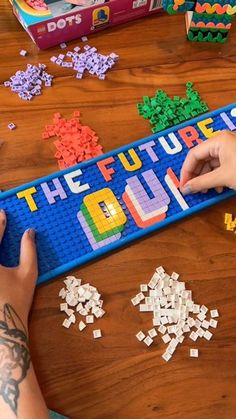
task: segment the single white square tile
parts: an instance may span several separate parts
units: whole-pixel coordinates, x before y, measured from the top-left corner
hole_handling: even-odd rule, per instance
[[[202,322],[198,319],[196,319],[195,322],[195,327],[199,328],[200,327],[201,327]]]
[[[201,327],[199,327],[196,332],[198,336],[202,338],[205,332]]]
[[[87,324],[91,324],[94,323],[94,316],[93,315],[90,315],[86,316],[86,322]]]
[[[201,323],[201,327],[205,328],[203,329],[208,329],[210,325],[210,322],[206,320],[203,320],[202,325]]]
[[[145,335],[145,334],[141,331],[140,331],[136,334],[136,338],[141,342],[143,339],[144,341]]]
[[[74,324],[75,324],[76,320],[75,315],[73,314],[71,314],[69,318],[69,321]]]
[[[198,314],[200,311],[200,305],[196,304],[194,304],[193,307],[193,312],[194,314]]]
[[[82,303],[79,303],[76,308],[77,313],[78,312],[82,310],[83,308],[83,307]]]
[[[183,334],[182,336],[178,336],[177,339],[179,343],[182,343],[184,341],[185,337]]]
[[[172,272],[171,277],[173,280],[178,280],[179,276],[179,274],[175,272]]]
[[[69,319],[65,319],[62,324],[63,327],[68,328],[71,326],[71,321],[70,323]]]
[[[217,309],[214,309],[210,311],[210,314],[212,318],[214,318],[219,317],[219,313]]]
[[[210,327],[215,328],[217,327],[218,323],[219,322],[211,318],[209,324],[210,322]]]
[[[161,334],[165,334],[166,330],[166,326],[162,325],[158,328],[158,330]]]
[[[61,303],[60,306],[60,311],[66,311],[64,310],[68,309],[68,304],[66,303]]]
[[[142,341],[148,346],[149,346],[153,343],[153,339],[149,336],[145,336],[147,337]]]
[[[192,348],[190,350],[190,357],[198,358],[197,357],[199,356],[199,352],[198,349]]]
[[[208,309],[205,305],[202,305],[200,308],[200,312],[201,312],[205,314],[207,313]]]
[[[167,362],[171,359],[172,355],[171,353],[166,351],[166,353],[165,351],[162,355],[162,358]]]
[[[80,331],[84,330],[86,328],[86,324],[82,321],[81,322],[80,320],[79,325],[78,327]]]
[[[156,337],[157,335],[156,329],[154,328],[153,328],[148,331],[148,335],[152,338]]]
[[[202,312],[200,312],[197,316],[198,319],[202,322],[204,319],[205,321],[206,315]]]
[[[192,331],[189,337],[190,337],[191,340],[196,341],[198,337],[197,333],[193,331]]]
[[[171,341],[171,336],[170,338],[169,334],[166,334],[162,336],[162,338],[163,342],[167,344],[168,343]]]
[[[209,341],[212,337],[214,335],[208,330],[206,330],[203,336],[205,339]]]
[[[100,329],[96,329],[98,330],[93,330],[93,335],[94,339],[101,338],[102,337],[102,333]]]

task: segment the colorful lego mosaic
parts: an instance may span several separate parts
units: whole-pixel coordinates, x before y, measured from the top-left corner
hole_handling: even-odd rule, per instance
[[[236,13],[236,0],[208,0],[206,3],[206,0],[163,0],[163,7],[170,15],[179,12],[185,13],[187,36],[190,41],[198,41],[217,42],[222,43],[226,42],[228,34],[232,24],[234,16]]]
[[[226,190],[219,195],[213,190],[205,194],[196,194],[183,197],[178,186],[181,167],[189,149],[199,143],[206,140],[222,129],[236,130],[236,103],[232,105],[204,115],[101,156],[11,190],[0,194],[1,206],[7,213],[8,223],[5,236],[2,245],[0,262],[7,266],[14,266],[18,263],[20,238],[24,230],[31,227],[36,229],[39,263],[39,282],[42,282],[93,259],[184,217],[234,195],[236,191]]]

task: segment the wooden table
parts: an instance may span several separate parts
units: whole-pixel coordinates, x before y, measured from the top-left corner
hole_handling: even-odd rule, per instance
[[[236,291],[236,239],[234,234],[224,231],[223,214],[227,211],[236,213],[236,200],[232,199],[207,211],[203,212],[73,272],[78,276],[98,287],[104,298],[107,315],[97,323],[104,333],[104,339],[95,342],[91,335],[92,327],[80,334],[75,326],[66,331],[61,325],[64,316],[58,310],[59,302],[58,293],[62,285],[62,277],[37,289],[30,324],[32,353],[39,381],[48,406],[75,419],[148,419],[152,418],[195,419],[233,419],[236,415],[236,317],[235,313]],[[4,190],[58,170],[52,141],[43,141],[40,136],[44,126],[51,121],[53,113],[57,110],[68,118],[77,109],[81,110],[83,123],[88,124],[97,132],[106,151],[150,134],[148,123],[138,116],[135,105],[145,95],[152,95],[158,87],[165,90],[171,95],[183,95],[185,81],[192,80],[211,110],[234,102],[236,93],[236,24],[226,45],[191,43],[185,40],[184,16],[169,17],[165,15],[139,20],[90,37],[89,43],[105,53],[114,51],[120,55],[120,61],[109,73],[105,82],[89,77],[78,82],[70,70],[58,68],[48,60],[59,48],[39,52],[12,14],[8,0],[1,0],[0,12],[0,136],[4,141],[1,151],[1,167],[0,188]],[[161,357],[165,346],[160,342],[147,349],[133,337],[141,329],[147,331],[151,324],[149,316],[139,313],[130,303],[140,284],[149,280],[156,266],[163,264],[168,271],[179,271],[198,302],[219,310],[221,315],[218,328],[211,342],[199,341],[200,359],[189,359],[189,348],[194,346],[188,338],[177,351],[171,362],[166,364]],[[28,63],[47,63],[49,71],[56,76],[53,88],[44,90],[43,95],[26,104],[2,85],[4,80]],[[8,131],[7,124],[12,121],[18,125],[14,132]],[[19,51],[23,48],[30,52],[27,58],[19,57]],[[71,42],[72,48],[78,43]]]

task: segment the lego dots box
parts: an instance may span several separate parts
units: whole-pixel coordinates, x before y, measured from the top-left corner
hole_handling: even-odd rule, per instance
[[[113,26],[130,21],[137,18],[154,14],[162,10],[162,0],[9,0],[12,5],[14,14],[35,43],[37,44],[39,48],[44,49],[54,46],[60,43],[72,40],[98,31]]]

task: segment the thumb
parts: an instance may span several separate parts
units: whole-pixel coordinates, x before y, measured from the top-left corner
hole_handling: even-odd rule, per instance
[[[187,182],[182,189],[183,196],[184,195],[186,195],[199,192],[213,188],[225,186],[225,184],[223,180],[223,173],[222,168],[217,168],[217,169],[202,175],[196,177]]]
[[[26,230],[22,237],[21,244],[19,269],[23,279],[29,279],[29,281],[34,281],[32,282],[36,283],[38,272],[37,254],[35,240],[35,230],[31,229],[27,229],[29,230]]]

